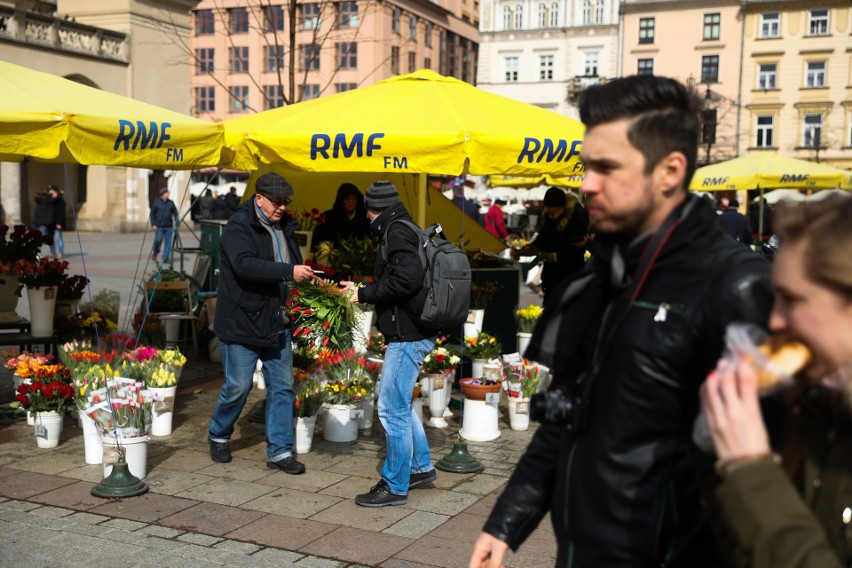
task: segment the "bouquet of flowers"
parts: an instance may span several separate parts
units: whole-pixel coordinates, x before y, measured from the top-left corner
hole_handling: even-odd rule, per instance
[[[114,377],[114,372],[109,364],[102,365],[98,364],[79,368],[72,372],[72,380],[74,388],[76,392],[76,401],[78,409],[85,411],[89,405],[92,393],[105,388],[106,380]]]
[[[53,358],[53,355],[43,355],[26,351],[19,352],[13,351],[3,353],[4,363],[5,368],[24,378],[30,378],[34,376],[36,370],[42,365],[50,364]]]
[[[486,309],[488,305],[492,303],[497,293],[503,288],[499,283],[489,281],[482,284],[471,283],[470,296],[470,309]]]
[[[352,332],[355,320],[355,307],[347,296],[351,292],[341,290],[333,283],[322,280],[315,280],[294,285],[284,306],[288,316],[295,324],[293,335],[294,342],[312,347],[332,349],[343,351],[351,348],[353,343]]]
[[[313,231],[317,226],[326,222],[326,216],[316,208],[312,208],[311,210],[303,210],[295,215],[295,219],[299,225],[301,231]]]
[[[385,342],[385,339],[382,333],[376,333],[370,335],[368,338],[366,348],[367,355],[372,358],[383,359],[387,346]]]
[[[379,237],[370,235],[365,237],[350,237],[342,239],[339,243],[335,244],[329,241],[321,243],[318,248],[317,257],[329,264],[339,273],[347,275],[350,280],[360,280],[372,276],[374,267],[376,253],[379,247]]]
[[[21,225],[15,225],[10,234],[8,225],[2,224],[0,228],[0,264],[8,266],[20,259],[33,261],[37,259],[43,245],[49,245],[53,240],[36,229]]]
[[[75,390],[71,383],[71,373],[60,365],[46,365],[38,368],[29,384],[24,383],[18,386],[15,397],[20,406],[33,416],[38,412],[56,411],[60,413],[73,405],[75,397]]]
[[[187,360],[177,347],[165,349],[158,352],[158,357],[163,365],[168,368],[169,372],[173,374],[175,378],[175,384],[180,377],[180,375]]]
[[[63,280],[59,285],[57,296],[57,301],[71,301],[81,299],[86,287],[90,281],[85,276],[79,275],[74,275]]]
[[[316,415],[324,402],[326,392],[321,382],[309,377],[297,381],[295,388],[296,392],[296,397],[294,403],[294,417],[308,417]]]
[[[13,266],[12,271],[15,275],[21,284],[29,288],[38,288],[43,287],[58,286],[67,278],[66,271],[69,265],[67,261],[53,260],[42,258],[37,261],[32,261],[24,259],[18,259]]]
[[[447,373],[455,369],[460,362],[460,357],[453,351],[441,346],[436,346],[431,352],[427,354],[423,362],[422,367],[427,373]]]
[[[527,306],[516,310],[515,312],[517,324],[517,331],[520,333],[532,333],[538,320],[541,316],[543,312],[542,306],[532,305]]]
[[[104,387],[89,392],[83,409],[94,421],[100,433],[105,436],[112,437],[132,438],[145,435],[149,432],[152,420],[153,395],[150,391],[145,390],[142,382],[127,377],[107,377]]]
[[[319,370],[325,375],[326,381],[324,387],[327,402],[331,404],[351,404],[371,394],[373,384],[372,380],[364,366],[366,360],[358,355],[352,348],[343,352],[335,352],[325,351],[321,353],[317,362]]]
[[[481,332],[475,337],[464,337],[464,355],[471,359],[491,359],[501,354],[502,350],[501,344],[497,341],[495,337],[485,332]]]

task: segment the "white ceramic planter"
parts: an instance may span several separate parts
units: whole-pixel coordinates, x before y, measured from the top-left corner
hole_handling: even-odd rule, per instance
[[[522,357],[528,346],[532,336],[532,333],[517,332],[517,344],[518,352]]]
[[[477,337],[482,328],[485,310],[483,309],[471,309],[469,313],[468,317],[463,327],[463,332],[465,337]]]
[[[427,423],[428,426],[436,428],[445,428],[449,425],[443,416],[447,403],[445,387],[447,382],[446,377],[443,373],[434,373],[429,375],[422,380],[424,383],[428,383],[428,392],[429,410],[431,416]]]
[[[150,434],[157,437],[167,436],[172,433],[173,424],[174,406],[176,391],[176,386],[162,388],[156,387],[147,389],[153,393],[154,399],[152,414],[152,422]]]
[[[296,417],[294,421],[295,429],[295,452],[298,454],[305,454],[311,451],[312,441],[314,435],[317,415],[306,417]]]
[[[490,441],[499,437],[500,433],[498,425],[498,412],[497,403],[483,401],[471,400],[465,397],[463,402],[464,406],[463,412],[461,436],[465,439],[471,441]]]
[[[27,293],[30,311],[31,333],[34,337],[48,337],[53,335],[53,326],[57,289],[56,285],[47,287],[44,286],[39,288],[27,287]]]
[[[358,420],[359,412],[356,404],[348,404],[346,405],[325,405],[323,435],[325,440],[333,442],[352,442],[358,439]]]
[[[119,438],[119,441],[125,453],[125,460],[128,466],[130,473],[141,480],[146,476],[147,462],[147,448],[148,436],[142,436],[133,438]],[[105,479],[111,473],[113,465],[119,461],[119,453],[115,437],[102,437],[102,442],[104,450],[103,456],[104,472]]]
[[[103,447],[100,435],[93,419],[88,416],[83,410],[78,410],[78,418],[83,431],[84,446],[85,454],[85,462],[88,464],[101,464],[103,461]]]
[[[515,398],[509,397],[508,402],[510,424],[511,430],[524,431],[529,428],[529,398]]]
[[[375,405],[375,397],[373,393],[369,393],[371,394],[359,400],[358,407],[360,414],[358,418],[358,430],[370,429],[372,427]]]
[[[49,411],[45,412],[37,412],[35,418],[35,433],[37,444],[39,448],[52,448],[58,446],[62,430],[64,414],[61,414],[55,411]]]

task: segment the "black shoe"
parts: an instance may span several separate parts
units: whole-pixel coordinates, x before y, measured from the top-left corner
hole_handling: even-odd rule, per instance
[[[371,488],[370,493],[360,494],[355,497],[356,504],[360,506],[375,508],[379,507],[405,505],[407,501],[407,495],[398,495],[391,493],[387,483],[382,479],[378,484]]]
[[[296,475],[303,474],[306,470],[304,465],[291,456],[290,456],[275,462],[267,461],[267,468],[277,468],[290,475]]]
[[[409,489],[417,487],[437,480],[437,474],[435,469],[424,472],[416,473],[410,475],[409,485]]]
[[[221,463],[227,463],[232,461],[232,456],[229,448],[228,443],[215,442],[211,440],[209,441],[210,447],[210,456],[213,461]]]

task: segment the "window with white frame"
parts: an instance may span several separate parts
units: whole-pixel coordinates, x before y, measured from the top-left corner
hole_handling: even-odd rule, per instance
[[[517,4],[514,11],[514,28],[518,30],[523,29],[523,7],[521,4]]]
[[[604,0],[596,0],[595,9],[595,16],[594,20],[596,24],[602,24],[604,20]]]
[[[760,38],[775,38],[780,37],[780,12],[767,12],[761,14],[760,27]]]
[[[821,36],[829,34],[829,9],[814,9],[809,12],[808,36]]]
[[[512,8],[508,5],[503,6],[503,30],[511,30],[512,28],[513,19]]]
[[[519,66],[519,56],[506,56],[503,58],[504,78],[506,82],[518,82]]]
[[[249,110],[249,90],[248,86],[229,86],[230,110],[232,112],[243,112]]]
[[[651,58],[647,58],[645,59],[638,59],[637,64],[637,75],[654,75],[654,60]]]
[[[559,6],[557,2],[552,3],[549,15],[550,21],[550,27],[554,28],[559,27]]]
[[[547,13],[547,5],[541,2],[538,6],[538,28],[546,28],[548,20]]]
[[[284,99],[282,85],[266,85],[263,87],[264,95],[264,110],[268,110],[284,106]]]
[[[826,83],[826,61],[812,61],[807,63],[806,78],[806,88],[818,88],[825,87]]]
[[[554,77],[554,55],[548,53],[548,55],[539,55],[539,78],[543,81],[551,81]]]
[[[821,136],[822,132],[823,118],[822,114],[805,114],[803,118],[803,134],[802,145],[806,147],[819,148],[822,144]]]
[[[584,75],[587,76],[598,77],[599,59],[599,52],[595,51],[589,51],[584,53]]]
[[[773,146],[774,132],[774,115],[756,115],[755,130],[755,147],[762,148],[769,148]]]
[[[215,111],[215,88],[211,86],[205,87],[195,87],[195,96],[196,112],[210,112]]]
[[[583,0],[582,19],[582,24],[587,25],[591,23],[592,9],[592,0]]]
[[[777,82],[777,64],[760,64],[758,67],[758,89],[765,90],[775,89]]]

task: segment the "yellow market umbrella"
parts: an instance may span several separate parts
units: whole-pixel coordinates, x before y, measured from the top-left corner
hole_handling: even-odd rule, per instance
[[[16,161],[29,157],[44,161],[139,167],[158,169],[185,169],[218,164],[221,160],[224,138],[222,126],[42,72],[0,61],[0,159]]]
[[[489,93],[464,82],[425,70],[385,80],[370,86],[226,121],[226,142],[236,149],[236,157],[230,166],[239,169],[255,169],[257,160],[269,164],[282,163],[295,170],[322,172],[390,172],[459,175],[465,172],[475,175],[497,174],[523,176],[555,175],[566,176],[584,171],[579,156],[584,129],[578,121],[539,107]]]
[[[502,187],[531,188],[544,185],[563,187],[578,189],[581,185],[584,179],[583,173],[578,175],[562,176],[556,176],[546,175],[535,177],[528,177],[493,175],[488,176],[488,185],[492,187]]]
[[[765,152],[751,154],[697,169],[689,188],[694,191],[708,191],[770,189],[784,188],[791,189],[828,189],[833,188],[852,189],[852,173],[825,165]]]

